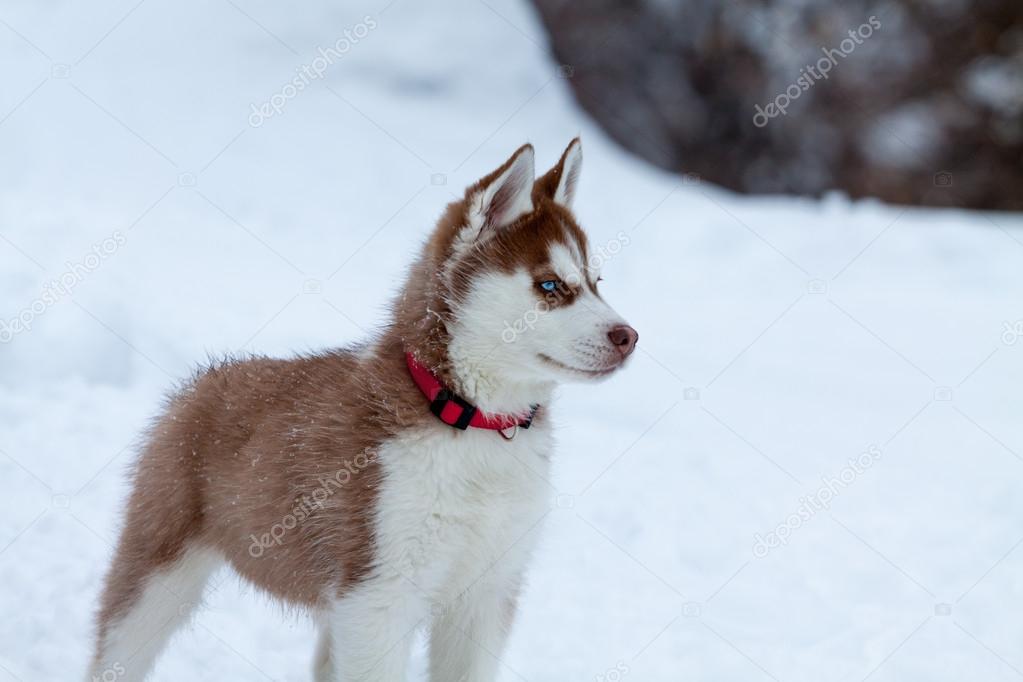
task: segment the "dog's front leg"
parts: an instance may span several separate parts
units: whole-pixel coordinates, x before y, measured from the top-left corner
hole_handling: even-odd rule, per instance
[[[432,682],[491,682],[497,679],[504,648],[515,612],[515,589],[490,584],[478,586],[449,603],[435,605],[430,637],[430,678]]]
[[[329,620],[331,640],[329,658],[334,682],[405,682],[409,659],[415,631],[428,612],[425,601],[415,596],[400,579],[390,581],[378,580],[362,585],[335,601]]]

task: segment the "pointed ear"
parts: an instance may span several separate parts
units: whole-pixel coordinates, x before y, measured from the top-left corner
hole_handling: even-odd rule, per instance
[[[536,181],[534,191],[543,195],[566,208],[570,209],[573,201],[581,168],[582,156],[580,138],[575,138],[570,143],[556,165],[543,176]]]
[[[486,231],[504,227],[533,210],[531,195],[534,178],[534,149],[529,143],[521,147],[500,167],[469,188],[466,193],[469,226],[476,228],[475,235],[480,236]]]

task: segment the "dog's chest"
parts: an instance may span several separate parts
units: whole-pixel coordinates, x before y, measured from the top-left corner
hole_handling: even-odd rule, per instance
[[[549,507],[549,458],[552,441],[546,423],[520,432],[509,442],[493,431],[473,430],[462,432],[436,428],[386,444],[380,451],[383,478],[377,504],[376,555],[385,574],[396,570],[433,598],[446,598],[483,579],[499,581],[516,580],[531,550],[536,526]]]

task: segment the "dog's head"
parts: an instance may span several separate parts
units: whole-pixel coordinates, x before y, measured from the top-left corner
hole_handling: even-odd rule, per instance
[[[529,144],[519,148],[504,164],[468,188],[462,201],[453,203],[430,243],[434,282],[444,302],[448,360],[455,374],[465,381],[473,374],[521,383],[592,380],[607,376],[622,366],[635,347],[639,335],[605,301],[599,291],[600,267],[609,249],[592,252],[586,236],[571,211],[583,156],[578,138],[570,143],[557,164],[548,173],[534,180],[534,150]],[[621,235],[612,253],[619,251],[626,236]]]

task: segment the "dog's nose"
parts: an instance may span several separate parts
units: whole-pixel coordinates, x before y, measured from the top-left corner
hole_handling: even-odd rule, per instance
[[[638,334],[635,329],[628,325],[619,325],[612,328],[608,333],[608,337],[611,342],[624,358],[631,354],[638,340]]]

